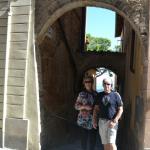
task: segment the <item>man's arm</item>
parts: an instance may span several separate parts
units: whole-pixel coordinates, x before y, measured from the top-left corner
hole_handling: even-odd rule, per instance
[[[120,119],[123,112],[123,106],[119,106],[121,107],[118,107],[118,111],[116,116],[113,120],[114,123],[117,123],[119,119]]]
[[[93,128],[95,128],[96,130],[97,126],[97,114],[98,114],[100,110],[98,105],[96,105],[94,106],[93,115]]]
[[[112,128],[116,125],[116,122],[117,124],[119,119],[120,119],[123,112],[123,106],[119,106],[121,107],[118,107],[118,111],[116,117],[112,120],[110,122],[109,127]]]
[[[117,92],[115,92],[115,93],[117,97],[117,102],[118,108],[117,113],[115,117],[115,119],[114,117],[112,121],[115,123],[117,123],[119,119],[120,119],[123,112],[123,104],[120,94]]]

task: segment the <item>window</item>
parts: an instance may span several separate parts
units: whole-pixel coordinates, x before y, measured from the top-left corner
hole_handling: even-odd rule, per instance
[[[82,34],[81,38],[82,46],[83,51],[89,52],[93,51],[94,52],[100,52],[104,51],[105,52],[109,51],[114,52],[120,52],[121,50],[121,42],[120,35],[117,35],[116,37],[116,30],[120,29],[119,32],[122,28],[123,27],[119,24],[120,25],[117,24],[116,26],[116,18],[119,23],[122,18],[121,16],[115,13],[114,11],[102,8],[92,7],[84,7],[82,10],[82,22],[83,20],[82,27]],[[120,16],[121,17],[116,17],[118,16]],[[121,18],[121,19],[117,19],[120,18]]]

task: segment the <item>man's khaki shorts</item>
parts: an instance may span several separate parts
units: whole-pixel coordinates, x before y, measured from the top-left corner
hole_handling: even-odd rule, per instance
[[[111,143],[115,144],[116,140],[117,131],[118,127],[118,122],[114,128],[110,128],[108,127],[110,120],[105,119],[101,119],[100,117],[99,122],[99,133],[101,138],[102,144],[107,144]]]

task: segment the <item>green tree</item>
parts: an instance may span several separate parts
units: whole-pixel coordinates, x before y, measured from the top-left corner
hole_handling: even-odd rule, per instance
[[[87,51],[98,51],[96,52],[105,51],[110,51],[111,41],[109,39],[105,38],[98,37],[94,37],[89,34],[86,34],[86,47]]]

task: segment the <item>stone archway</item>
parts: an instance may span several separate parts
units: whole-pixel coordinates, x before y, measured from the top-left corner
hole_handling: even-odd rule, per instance
[[[75,8],[89,6],[102,7],[113,10],[117,12],[130,22],[130,23],[133,28],[137,33],[140,39],[142,39],[144,47],[145,45],[145,40],[147,43],[148,25],[146,21],[147,17],[147,11],[148,13],[146,6],[147,4],[141,0],[138,1],[134,0],[124,1],[116,0],[115,2],[106,0],[102,0],[98,1],[97,0],[93,1],[83,0],[81,1],[75,0],[70,1],[56,1],[52,2],[50,1],[44,4],[39,1],[36,2],[36,8],[38,8],[36,12],[36,20],[35,20],[37,25],[35,26],[36,30],[37,38],[38,36],[39,41],[42,41],[44,35],[48,30],[49,26],[50,26],[60,17],[67,12]],[[37,21],[40,19],[43,19],[39,22]],[[44,18],[42,17],[43,15],[44,17]]]
[[[148,29],[148,25],[145,20],[147,19],[146,13],[144,11],[146,7],[145,3],[141,1],[131,0],[127,2],[125,1],[116,0],[115,2],[112,1],[108,2],[107,0],[95,1],[80,1],[72,0],[71,2],[69,1],[54,1],[52,2],[50,1],[44,4],[40,3],[40,1],[37,1],[36,4],[37,9],[36,14],[39,17],[36,17],[36,24],[35,28],[36,28],[37,39],[38,43],[39,43],[43,41],[45,35],[48,31],[49,26],[53,25],[54,22],[64,14],[67,12],[79,7],[90,6],[102,7],[114,10],[128,20],[132,27],[136,32],[142,44],[141,43],[143,50],[143,57],[142,55],[143,64],[145,64],[145,66],[143,65],[144,70],[147,70],[147,67],[145,63],[143,63],[147,61],[147,52],[148,54],[147,47]],[[141,88],[141,93],[143,93],[143,87],[147,87],[147,86],[146,82]],[[146,98],[142,97],[145,102]],[[141,13],[140,14],[140,15],[137,14]]]

